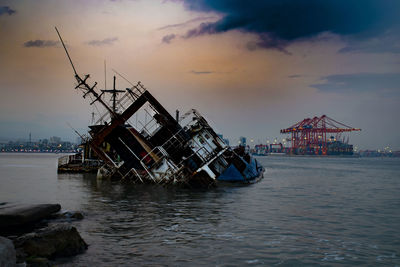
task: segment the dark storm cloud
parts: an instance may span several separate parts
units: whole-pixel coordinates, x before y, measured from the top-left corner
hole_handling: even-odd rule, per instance
[[[378,92],[378,91],[395,93],[396,94],[400,94],[400,73],[360,73],[356,74],[332,75],[321,78],[325,81],[323,83],[311,85],[312,87],[316,88],[321,91],[328,92],[369,92],[373,91]]]
[[[110,38],[106,38],[102,40],[91,40],[87,42],[85,43],[92,46],[99,46],[112,45],[119,39],[116,37],[112,37]]]
[[[0,6],[0,16],[3,15],[12,15],[16,13],[16,10],[11,9],[9,6]]]
[[[162,38],[162,42],[165,43],[169,44],[176,36],[175,34],[171,34],[167,35]]]
[[[189,25],[195,22],[203,21],[208,20],[214,20],[217,18],[214,16],[206,16],[204,17],[199,17],[186,21],[182,23],[172,24],[168,25],[158,28],[158,30],[163,30],[167,29],[174,28],[184,27]]]
[[[275,49],[284,53],[288,55],[291,55],[291,53],[287,51],[285,47],[288,45],[289,41],[277,38],[275,38],[268,34],[264,33],[260,33],[259,36],[259,40],[257,41],[252,41],[247,43],[247,49],[251,51],[253,51],[261,48],[268,49]]]
[[[248,49],[265,48],[274,48],[284,51],[284,47],[294,41],[315,36],[323,32],[329,32],[344,36],[357,34],[357,38],[366,38],[377,35],[386,29],[399,25],[400,1],[396,0],[322,0],[274,0],[254,1],[232,0],[182,0],[186,8],[193,11],[210,12],[216,12],[224,15],[221,19],[212,23],[202,23],[196,28],[189,30],[184,37],[189,38],[202,35],[223,33],[232,30],[238,30],[258,34],[260,41],[251,45]]]
[[[43,48],[48,47],[53,47],[57,46],[59,42],[58,41],[48,40],[42,40],[36,39],[38,40],[31,40],[24,43],[23,46],[28,48],[33,47]]]

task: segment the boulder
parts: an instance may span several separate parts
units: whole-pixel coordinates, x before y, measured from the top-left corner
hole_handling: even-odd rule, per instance
[[[18,238],[14,242],[15,246],[20,257],[36,257],[51,258],[71,256],[84,252],[87,248],[87,245],[78,232],[76,228],[68,224],[56,224],[58,225],[53,225],[35,232],[24,235]]]
[[[0,267],[11,267],[16,266],[16,253],[13,242],[10,240],[6,238],[0,236]]]
[[[32,205],[12,207],[0,209],[0,228],[7,228],[19,226],[33,223],[39,221],[48,217],[52,214],[59,211],[62,207],[58,204],[40,204],[36,205]]]

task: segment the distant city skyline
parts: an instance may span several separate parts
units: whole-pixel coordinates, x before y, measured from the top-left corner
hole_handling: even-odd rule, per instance
[[[77,136],[67,123],[81,133],[87,132],[95,107],[74,90],[74,79],[72,71],[53,26],[58,27],[67,45],[75,66],[80,74],[91,73],[91,82],[98,81],[98,89],[105,88],[104,61],[107,65],[107,88],[111,88],[114,68],[131,82],[141,81],[172,115],[178,108],[182,113],[194,107],[209,120],[216,130],[234,143],[243,135],[254,142],[286,138],[279,131],[305,118],[326,115],[363,131],[350,134],[350,143],[361,149],[381,149],[388,146],[400,151],[399,126],[397,116],[400,112],[400,8],[400,1],[390,0],[357,0],[294,1],[284,0],[258,1],[200,0],[120,0],[54,1],[0,0],[0,89],[0,138],[28,138],[30,131],[33,137],[58,136],[65,140],[74,141]],[[131,86],[117,75],[117,87],[122,89]]]
[[[284,147],[290,147],[290,142],[288,142],[289,138],[284,136],[268,138],[268,137],[264,138],[263,140],[259,139],[255,139],[243,136],[238,137],[234,138],[226,138],[222,135],[220,135],[228,145],[232,146],[243,145],[243,138],[247,139],[245,144],[251,147],[254,147],[261,144],[265,145],[276,144],[282,143]],[[77,136],[68,138],[69,137],[63,137],[53,136],[51,137],[41,137],[31,138],[31,142],[39,142],[47,140],[51,143],[51,138],[60,138],[60,142],[70,142],[74,144],[81,144],[81,137]],[[389,152],[400,151],[393,146],[389,144],[382,147],[374,148],[354,146],[354,151],[356,152],[362,150],[374,150],[380,152]],[[15,141],[24,142],[29,142],[29,136],[26,138],[12,138],[0,137],[0,143],[17,142]],[[350,139],[350,145],[352,143]]]

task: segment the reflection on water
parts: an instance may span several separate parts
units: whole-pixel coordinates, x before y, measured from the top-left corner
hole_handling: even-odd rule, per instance
[[[237,266],[248,265],[255,266],[278,265],[288,266],[309,265],[385,265],[394,266],[400,264],[400,211],[400,163],[399,159],[307,158],[267,157],[259,159],[267,169],[266,177],[259,183],[244,187],[222,187],[205,191],[195,191],[171,187],[167,188],[151,185],[136,185],[100,180],[91,174],[56,174],[55,169],[56,155],[41,155],[37,157],[0,154],[0,202],[58,202],[66,209],[83,211],[86,219],[74,223],[90,247],[86,253],[69,259],[59,261],[62,266],[121,266],[144,265]]]
[[[165,188],[160,186],[123,184],[116,182],[97,180],[94,175],[74,175],[58,174],[58,180],[76,180],[84,184],[84,188],[90,188],[86,202],[82,207],[89,219],[85,219],[80,226],[85,233],[84,238],[90,245],[90,253],[79,256],[75,263],[80,263],[82,257],[83,262],[111,262],[115,264],[128,264],[129,262],[138,264],[161,263],[174,264],[180,262],[179,255],[170,255],[180,247],[187,251],[183,256],[199,249],[209,250],[207,243],[216,237],[211,233],[220,223],[221,218],[220,214],[222,201],[217,200],[224,197],[224,192],[220,190],[208,191],[192,191],[173,187]],[[183,258],[182,262],[189,260]]]

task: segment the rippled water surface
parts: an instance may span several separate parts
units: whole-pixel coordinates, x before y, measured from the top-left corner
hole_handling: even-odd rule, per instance
[[[85,216],[84,220],[73,223],[90,246],[86,253],[60,262],[63,266],[130,266],[139,265],[162,266],[265,266],[273,265],[290,266],[326,266],[349,265],[376,266],[400,266],[400,159],[380,158],[321,158],[299,157],[264,157],[258,159],[266,168],[265,178],[257,184],[238,187],[228,186],[206,191],[196,191],[147,185],[134,185],[98,180],[93,175],[73,174],[56,174],[57,154],[14,154],[0,153],[0,202],[17,203],[60,203],[64,210],[81,210]]]

